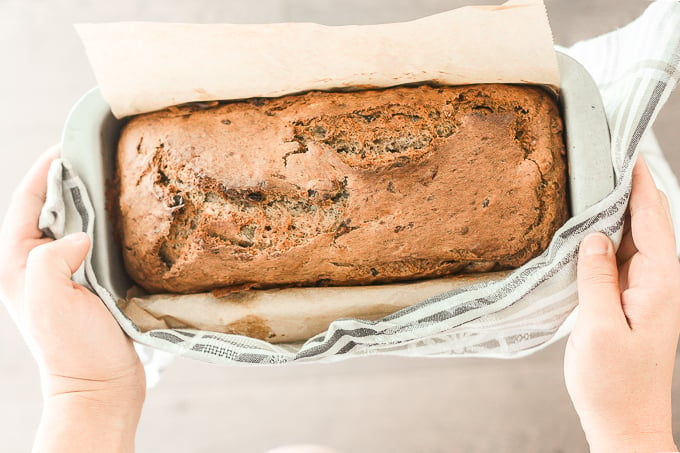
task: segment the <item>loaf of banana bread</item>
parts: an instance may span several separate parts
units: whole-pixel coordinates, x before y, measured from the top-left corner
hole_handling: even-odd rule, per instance
[[[208,290],[323,285],[360,285],[434,277],[459,272],[476,272],[517,267],[541,253],[568,216],[566,200],[566,168],[561,119],[553,96],[537,87],[504,85],[472,85],[457,87],[422,86],[348,92],[314,92],[271,99],[264,98],[177,107],[132,118],[124,128],[119,141],[117,185],[122,248],[127,271],[136,282],[150,292],[190,293]]]

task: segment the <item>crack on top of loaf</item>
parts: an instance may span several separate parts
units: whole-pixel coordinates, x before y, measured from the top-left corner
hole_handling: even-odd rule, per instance
[[[532,231],[543,223],[544,214],[548,201],[545,196],[544,191],[547,185],[547,182],[540,165],[532,156],[536,150],[537,142],[536,137],[532,134],[529,126],[530,118],[533,109],[522,105],[515,105],[511,108],[516,114],[515,126],[513,139],[519,144],[524,154],[522,159],[533,163],[540,178],[540,182],[535,189],[536,199],[539,204],[533,208],[537,214],[535,219],[527,228],[524,232],[524,236],[529,235]],[[540,105],[535,109],[541,112]]]
[[[526,109],[521,106],[514,106],[513,110],[516,114],[516,119],[515,119],[513,140],[519,144],[524,154],[523,158],[526,160],[534,151],[536,143],[536,139],[530,132],[529,124],[531,120],[529,117],[530,110]]]
[[[329,190],[303,189],[290,193],[285,193],[269,190],[263,185],[248,187],[225,187],[226,182],[219,182],[203,177],[189,196],[197,199],[196,214],[201,225],[201,231],[209,232],[206,237],[210,239],[203,244],[207,253],[221,254],[226,253],[233,255],[237,259],[252,259],[263,252],[273,256],[304,243],[305,239],[326,234],[335,235],[344,218],[349,194],[347,177],[334,182],[334,187]],[[230,222],[235,231],[228,234],[221,233],[221,225],[226,221]]]
[[[289,152],[286,152],[282,158],[284,163],[284,167],[288,167],[288,159],[291,155],[300,154],[304,154],[308,152],[308,148],[306,143],[306,139],[303,135],[295,134],[292,140],[286,142],[288,143],[297,143],[298,146],[297,149]]]
[[[535,165],[540,178],[540,183],[536,186],[535,191],[539,206],[534,208],[537,213],[537,217],[531,225],[525,230],[525,235],[528,234],[543,223],[544,214],[546,209],[547,201],[543,193],[548,184],[541,169],[539,164],[533,159],[529,157],[524,158]]]
[[[184,252],[183,246],[196,229],[198,227],[200,214],[192,201],[190,201],[188,196],[182,196],[182,205],[176,207],[171,210],[171,222],[167,235],[161,239],[158,245],[157,253],[160,260],[170,271]]]
[[[161,185],[165,186],[169,185],[170,181],[169,177],[168,177],[163,169],[159,168],[157,171],[157,183]]]
[[[390,103],[342,113],[324,115],[290,122],[293,129],[293,140],[299,144],[298,150],[287,153],[284,157],[285,164],[290,155],[306,152],[310,143],[324,145],[335,151],[346,164],[356,168],[373,170],[394,168],[417,162],[431,151],[435,142],[453,136],[458,126],[452,107],[429,105],[412,105],[405,103]]]
[[[353,231],[358,229],[358,226],[351,226],[351,219],[347,218],[342,221],[338,226],[334,234],[334,241],[340,237]]]
[[[490,106],[486,104],[479,104],[471,107],[472,110],[484,114],[489,114],[494,113],[494,109]]]
[[[163,153],[165,146],[165,144],[161,142],[156,146],[153,154],[149,160],[146,166],[140,173],[136,180],[135,185],[138,186],[146,175],[153,172],[156,173],[156,178],[158,178],[157,171],[162,165]],[[142,154],[142,150],[141,150],[144,137],[145,136],[141,135],[137,147],[137,152]]]

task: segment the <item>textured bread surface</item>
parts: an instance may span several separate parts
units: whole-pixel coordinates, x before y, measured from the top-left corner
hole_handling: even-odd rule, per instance
[[[478,272],[517,267],[544,251],[556,229],[567,220],[566,175],[562,126],[555,100],[541,89],[527,86],[472,85],[460,87],[406,87],[342,93],[315,92],[273,99],[253,99],[205,107],[185,106],[134,117],[123,129],[119,143],[118,169],[121,242],[127,271],[138,284],[152,292],[186,293],[226,288],[294,286],[359,285],[435,277],[458,272]]]

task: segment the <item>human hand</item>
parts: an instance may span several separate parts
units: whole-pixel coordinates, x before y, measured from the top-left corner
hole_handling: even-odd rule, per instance
[[[82,263],[90,246],[89,238],[82,232],[57,240],[44,237],[38,227],[38,218],[45,199],[47,175],[50,164],[58,155],[58,150],[54,149],[42,155],[24,178],[13,195],[0,235],[0,297],[26,340],[39,366],[47,414],[52,410],[58,412],[57,416],[75,412],[81,415],[90,412],[125,426],[129,435],[130,424],[136,426],[144,399],[145,387],[144,370],[129,338],[125,335],[101,300],[86,289],[71,280],[72,275]]]
[[[680,325],[680,264],[675,254],[675,239],[667,201],[663,193],[657,190],[644,160],[641,156],[633,171],[632,192],[629,205],[630,214],[619,251],[615,254],[611,241],[604,234],[592,234],[584,239],[579,249],[578,270],[579,313],[565,350],[564,369],[567,388],[581,422],[592,452],[656,452],[677,451],[672,435],[671,392],[672,377]]]

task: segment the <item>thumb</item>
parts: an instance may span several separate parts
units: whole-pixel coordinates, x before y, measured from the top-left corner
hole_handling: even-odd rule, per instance
[[[31,250],[28,256],[26,267],[26,284],[28,288],[36,284],[49,288],[52,284],[61,284],[65,281],[70,281],[72,276],[84,261],[90,246],[90,240],[86,233],[74,233],[57,240],[45,243]]]
[[[594,233],[587,236],[581,243],[579,249],[577,272],[577,277],[579,308],[579,319],[586,321],[601,321],[618,319],[626,322],[622,309],[617,264],[613,246],[609,238],[601,233]]]

